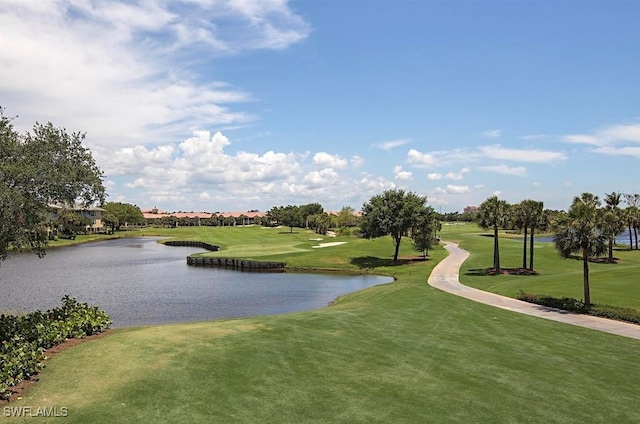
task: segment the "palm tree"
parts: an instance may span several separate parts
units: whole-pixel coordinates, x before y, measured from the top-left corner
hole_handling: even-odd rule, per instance
[[[529,269],[533,271],[533,247],[535,227],[542,225],[543,206],[543,202],[533,200],[525,200],[516,206],[515,213],[515,221],[517,228],[524,228],[523,247],[523,263],[522,268],[527,270],[527,244],[529,241],[527,237],[529,228],[531,228],[530,253],[530,262]]]
[[[633,227],[633,231],[635,240],[635,249],[638,250],[638,237],[637,230],[639,218],[640,202],[640,194],[635,193],[633,194],[623,194],[625,201],[629,206],[626,210],[625,208],[627,223],[629,227],[629,236],[630,250],[633,250],[633,244],[631,231]]]
[[[603,254],[606,250],[607,235],[602,230],[601,222],[602,214],[598,212],[600,201],[598,197],[590,193],[584,193],[579,197],[575,197],[567,215],[560,220],[554,238],[555,247],[563,257],[568,258],[572,253],[581,252],[583,264],[583,278],[584,300],[585,306],[590,307],[589,269],[588,261],[591,256],[597,256]]]
[[[537,201],[533,207],[530,224],[531,225],[530,242],[530,253],[529,268],[532,272],[534,268],[534,237],[535,229],[538,228],[542,230],[546,230],[548,223],[548,215],[544,209],[544,203],[541,201]]]
[[[622,211],[625,223],[628,227],[629,237],[629,250],[633,250],[634,247],[632,229],[636,228],[639,212],[638,208],[635,206],[629,206]]]
[[[484,229],[494,229],[493,269],[498,275],[501,271],[499,252],[498,229],[506,226],[510,220],[510,206],[506,201],[497,199],[497,196],[492,196],[483,202],[480,206],[477,212],[476,219],[479,226]]]
[[[612,264],[614,260],[613,255],[613,248],[617,235],[624,231],[624,224],[619,206],[622,194],[613,192],[609,194],[605,194],[605,213],[603,219],[605,231],[609,236],[608,253],[608,261]]]

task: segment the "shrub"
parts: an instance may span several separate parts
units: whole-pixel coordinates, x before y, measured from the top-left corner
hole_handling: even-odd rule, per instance
[[[36,311],[23,316],[5,315],[0,315],[0,373],[0,399],[7,399],[11,394],[11,387],[23,380],[28,379],[39,372],[44,366],[44,350],[63,342],[70,338],[80,338],[99,333],[107,329],[111,323],[109,316],[95,306],[90,306],[85,303],[79,303],[75,297],[63,296],[62,301],[62,307],[55,308],[46,312]]]
[[[592,305],[588,313],[591,315],[601,317],[623,321],[640,324],[640,311],[630,308],[626,308],[608,305]]]
[[[599,317],[640,324],[640,311],[635,309],[608,305],[593,304],[587,308],[582,301],[572,298],[556,298],[551,296],[525,293],[521,289],[517,295],[517,299],[532,303],[555,308],[573,312],[581,313]]]
[[[521,289],[517,295],[517,299],[532,303],[564,310],[574,312],[585,313],[587,309],[583,302],[574,298],[562,297],[564,298],[556,298],[551,296],[538,294],[533,294],[525,293]]]

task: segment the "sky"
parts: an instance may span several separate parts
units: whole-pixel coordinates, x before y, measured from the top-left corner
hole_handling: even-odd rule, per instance
[[[495,195],[513,204],[526,199],[542,200],[549,209],[568,209],[573,197],[587,191],[602,197],[611,192],[638,193],[640,151],[640,2],[634,1],[335,0],[141,0],[137,1],[49,0],[0,0],[0,104],[20,132],[30,131],[35,122],[50,122],[71,132],[86,132],[85,144],[104,173],[109,200],[169,211],[266,211],[275,206],[320,203],[327,211],[349,206],[357,210],[373,196],[391,188],[421,194],[438,212],[455,212]]]

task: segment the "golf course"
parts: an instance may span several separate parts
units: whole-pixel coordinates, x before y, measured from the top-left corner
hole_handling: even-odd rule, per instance
[[[128,235],[165,236],[180,240],[198,240],[220,246],[220,251],[197,254],[285,262],[290,271],[368,273],[393,276],[395,281],[341,297],[323,309],[288,314],[157,326],[116,328],[106,336],[71,347],[50,358],[37,383],[25,391],[19,399],[2,405],[6,422],[45,421],[72,423],[571,423],[640,423],[640,368],[639,363],[640,341],[499,309],[447,294],[426,284],[431,271],[448,253],[440,246],[430,252],[426,260],[404,239],[397,262],[392,261],[394,245],[389,236],[368,240],[352,236],[323,237],[301,228],[263,228],[256,226],[192,227],[135,230]],[[551,242],[535,244],[535,275],[487,275],[482,271],[491,265],[493,239],[474,224],[443,225],[440,239],[455,242],[472,254],[459,271],[462,284],[513,297],[519,291],[580,298],[582,293],[582,265],[579,259],[561,259]],[[640,251],[616,250],[617,264],[590,263],[592,302],[640,309]],[[522,238],[500,234],[500,250],[503,266],[517,268],[522,262]],[[29,408],[33,416],[41,408],[64,412],[65,417],[10,417],[7,408]]]

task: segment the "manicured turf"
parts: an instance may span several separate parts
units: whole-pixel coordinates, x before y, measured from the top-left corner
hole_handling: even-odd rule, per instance
[[[470,286],[513,297],[521,290],[529,293],[544,294],[561,297],[583,298],[582,262],[580,258],[562,259],[551,242],[535,242],[534,255],[534,267],[539,275],[510,275],[490,276],[482,275],[483,271],[492,264],[493,240],[488,231],[483,231],[473,224],[465,225],[444,225],[441,235],[444,239],[458,241],[461,247],[472,253],[461,269],[461,282]],[[593,303],[628,307],[640,309],[640,251],[629,251],[624,247],[613,252],[618,261],[614,264],[604,263],[589,263],[590,277],[591,299]],[[500,241],[501,266],[507,268],[522,267],[522,239],[501,232]]]
[[[63,422],[90,423],[94,422],[133,423],[149,422],[186,423],[236,422],[257,423],[345,423],[460,423],[538,423],[639,422],[640,372],[637,365],[638,341],[526,316],[478,304],[438,291],[425,283],[430,270],[446,253],[439,248],[430,260],[395,267],[389,261],[394,249],[389,238],[372,241],[351,239],[344,245],[323,249],[311,249],[310,234],[298,229],[298,235],[277,234],[263,237],[275,254],[280,244],[286,249],[303,249],[295,253],[268,255],[313,268],[329,263],[333,268],[369,269],[397,276],[397,281],[343,297],[331,307],[315,311],[267,317],[116,330],[111,336],[75,347],[54,357],[41,375],[41,381],[13,406],[67,406],[70,415]],[[233,236],[251,252],[250,239],[261,229],[235,228],[202,234],[203,241],[224,243],[231,251]],[[406,259],[417,257],[405,240],[400,254]],[[251,253],[253,260],[265,257]]]

